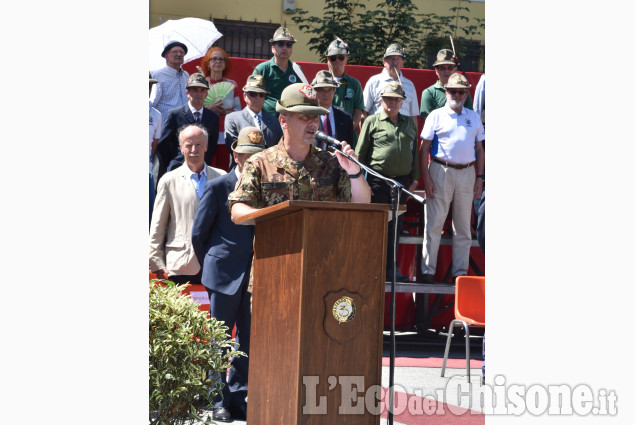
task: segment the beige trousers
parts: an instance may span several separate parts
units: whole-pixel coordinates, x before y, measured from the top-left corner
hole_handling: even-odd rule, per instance
[[[430,161],[429,168],[430,176],[435,188],[434,198],[427,197],[425,207],[425,230],[423,242],[423,253],[422,274],[435,274],[439,247],[443,225],[447,216],[451,204],[453,201],[452,214],[453,235],[452,242],[452,277],[467,274],[469,263],[469,253],[472,241],[470,228],[472,207],[474,197],[475,171],[473,166],[463,169],[455,169]]]

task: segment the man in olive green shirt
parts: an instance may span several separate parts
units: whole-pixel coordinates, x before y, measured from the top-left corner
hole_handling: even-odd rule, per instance
[[[367,117],[362,126],[355,151],[359,157],[359,161],[381,174],[398,182],[412,192],[416,189],[418,183],[417,179],[420,174],[419,165],[417,135],[417,125],[412,118],[399,113],[405,96],[402,86],[397,82],[391,82],[386,85],[381,93],[381,102],[382,110],[375,114]],[[368,173],[367,179],[372,191],[371,203],[391,203],[391,190],[389,185],[383,180]],[[394,236],[392,224],[389,222],[386,271],[386,280],[392,280]],[[408,276],[401,275],[398,270],[395,276],[397,281],[409,281]],[[402,219],[398,218],[397,245],[402,226]],[[400,204],[406,204],[407,198],[403,195],[400,199]]]
[[[448,82],[449,77],[457,71],[458,58],[455,56],[453,51],[448,49],[443,49],[438,52],[436,61],[432,64],[438,77],[438,81],[434,84],[423,90],[421,97],[420,111],[422,119],[426,118],[432,110],[440,108],[444,106],[446,102],[445,86]],[[469,93],[464,105],[467,108],[472,109],[472,100]]]
[[[280,27],[275,31],[274,36],[270,40],[273,57],[268,61],[261,63],[256,66],[252,75],[262,75],[265,80],[265,84],[270,93],[266,94],[265,102],[263,108],[263,112],[273,115],[277,117],[276,106],[276,102],[279,100],[284,89],[291,84],[298,83],[303,83],[308,84],[301,68],[296,64],[290,60],[295,39],[286,27]]]
[[[364,106],[363,91],[361,84],[357,79],[346,74],[345,69],[349,56],[349,45],[337,37],[329,46],[325,54],[329,68],[335,79],[339,84],[334,97],[333,104],[342,108],[353,117],[353,126],[356,134],[358,130]]]

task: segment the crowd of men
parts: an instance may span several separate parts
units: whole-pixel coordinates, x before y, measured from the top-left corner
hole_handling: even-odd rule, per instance
[[[217,146],[219,116],[203,104],[210,84],[202,73],[188,74],[182,67],[187,46],[178,40],[167,43],[162,53],[167,66],[150,74],[150,270],[160,278],[180,283],[202,283],[208,291],[211,315],[225,322],[231,331],[235,324],[241,351],[249,352],[251,282],[250,277],[254,232],[252,226],[236,225],[234,221],[247,214],[289,199],[375,203],[390,203],[390,188],[384,180],[366,172],[348,156],[414,192],[421,178],[426,194],[422,271],[424,282],[433,282],[442,228],[452,204],[453,239],[452,278],[467,274],[471,236],[470,219],[475,198],[484,217],[484,114],[471,111],[470,84],[457,69],[458,61],[453,51],[441,49],[433,65],[439,81],[422,92],[419,104],[414,84],[402,75],[405,52],[397,42],[389,45],[384,53],[382,73],[372,76],[364,86],[344,71],[351,52],[347,43],[337,37],[324,52],[329,71],[318,71],[310,85],[300,66],[291,60],[295,37],[283,26],[270,39],[273,58],[256,66],[242,88],[245,108],[225,116],[225,142],[232,158],[229,171],[208,166]],[[213,400],[213,419],[227,423],[246,414],[248,358],[237,358],[230,376],[220,378],[225,384],[222,395]],[[393,276],[393,235],[389,232],[386,280],[408,281],[408,277],[398,272]],[[314,137],[319,131],[342,142],[340,148],[331,152]],[[425,121],[422,133],[417,135],[419,118]]]

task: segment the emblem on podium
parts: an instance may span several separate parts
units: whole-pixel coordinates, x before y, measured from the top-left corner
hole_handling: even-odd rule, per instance
[[[352,298],[345,296],[339,299],[335,302],[333,306],[332,313],[334,317],[338,322],[342,323],[351,321],[355,316],[355,304]]]

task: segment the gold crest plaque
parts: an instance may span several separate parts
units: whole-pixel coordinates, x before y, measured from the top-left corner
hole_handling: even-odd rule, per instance
[[[343,296],[335,302],[333,306],[332,313],[334,317],[338,322],[342,323],[351,321],[355,315],[355,304],[352,298],[347,296]]]

